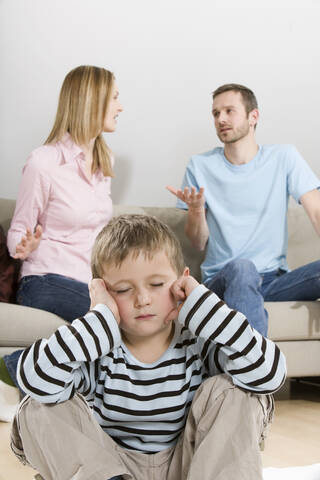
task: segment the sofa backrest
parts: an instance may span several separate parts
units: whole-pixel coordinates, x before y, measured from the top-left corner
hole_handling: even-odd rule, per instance
[[[291,203],[288,212],[288,262],[290,269],[294,269],[298,267],[320,259],[320,240],[302,206]],[[199,252],[193,248],[184,233],[184,225],[187,213],[185,211],[171,207],[142,207],[114,205],[114,215],[118,215],[124,213],[139,213],[153,215],[160,218],[164,222],[169,225],[178,237],[182,247],[186,264],[190,268],[191,274],[200,280],[200,266],[204,257],[204,252]]]
[[[13,215],[14,213],[15,205],[15,201],[10,199],[0,198],[0,223],[3,228],[5,233],[7,233],[8,228],[10,227],[10,223]]]
[[[114,205],[114,215],[119,215],[125,213],[137,213],[149,215],[152,215],[158,218],[170,227],[174,231],[180,242],[184,256],[186,266],[188,266],[192,275],[199,280],[201,279],[200,266],[204,258],[204,252],[199,252],[193,248],[190,242],[184,233],[184,226],[187,213],[183,210],[171,207],[140,207],[130,206]]]
[[[320,240],[313,228],[309,219],[301,206],[294,205],[290,206],[288,216],[289,241],[288,258],[288,262],[291,269],[296,268],[307,263],[320,259]],[[184,225],[186,217],[186,212],[172,207],[142,207],[136,206],[114,205],[114,215],[118,215],[124,213],[137,213],[153,215],[159,218],[164,222],[171,227],[179,239],[183,250],[186,264],[190,269],[191,273],[198,279],[200,279],[200,265],[204,257],[204,252],[197,252],[191,245],[184,233]],[[15,200],[0,198],[0,223],[6,232],[8,230],[15,206]]]

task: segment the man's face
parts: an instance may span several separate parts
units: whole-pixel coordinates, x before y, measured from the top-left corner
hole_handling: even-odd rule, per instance
[[[248,114],[247,113],[242,98],[241,93],[232,91],[228,91],[217,96],[213,101],[212,113],[214,118],[216,131],[219,138],[225,144],[235,143],[248,135],[250,131],[252,131],[257,120],[257,110],[254,110]]]
[[[167,324],[166,320],[171,312],[175,309],[177,305],[171,293],[170,288],[173,282],[178,278],[171,265],[165,252],[161,251],[153,255],[152,259],[148,259],[143,253],[134,258],[131,253],[122,263],[120,267],[106,266],[103,278],[109,292],[117,304],[120,316],[120,327],[124,335],[131,343],[144,337],[153,337],[161,332],[165,334],[166,329],[169,335],[172,327],[171,321]]]

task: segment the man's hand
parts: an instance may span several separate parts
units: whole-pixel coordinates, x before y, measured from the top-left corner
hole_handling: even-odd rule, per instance
[[[185,187],[184,190],[179,189],[177,190],[171,186],[167,186],[166,189],[188,205],[189,209],[194,211],[198,210],[202,210],[205,204],[204,189],[202,186],[198,192],[193,185],[190,190],[189,187]]]
[[[108,291],[103,280],[104,279],[92,279],[88,286],[91,303],[90,306],[90,310],[94,309],[97,304],[104,304],[110,309],[114,316],[119,326],[120,323],[120,318],[119,311],[117,305],[115,301]]]
[[[194,247],[198,250],[204,250],[208,241],[209,231],[206,219],[206,213],[204,192],[204,188],[202,186],[197,193],[195,186],[192,186],[190,190],[189,187],[185,187],[184,190],[177,190],[170,186],[166,186],[167,190],[173,194],[188,205],[188,209],[187,220],[185,224],[185,232]]]
[[[24,260],[38,247],[42,237],[42,229],[41,225],[37,225],[37,226],[33,234],[30,229],[27,228],[26,235],[22,237],[21,241],[16,247],[16,252],[13,258],[17,259]]]

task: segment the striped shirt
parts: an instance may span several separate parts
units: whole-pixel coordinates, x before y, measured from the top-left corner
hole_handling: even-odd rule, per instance
[[[171,344],[164,354],[155,363],[145,364],[136,359],[121,340],[121,335],[117,322],[106,305],[97,305],[94,310],[69,325],[62,326],[48,339],[39,339],[21,355],[18,370],[18,378],[21,388],[37,400],[44,403],[62,402],[71,398],[77,390],[86,397],[101,427],[119,444],[125,448],[150,453],[158,452],[175,444],[184,427],[189,408],[196,390],[206,378],[223,372],[231,376],[235,385],[253,392],[266,394],[276,391],[282,384],[286,375],[285,358],[277,346],[270,340],[263,337],[251,327],[243,314],[231,309],[213,293],[200,284],[189,296],[180,310]]]

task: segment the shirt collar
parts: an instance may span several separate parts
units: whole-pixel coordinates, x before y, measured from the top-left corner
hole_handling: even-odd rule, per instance
[[[67,132],[58,143],[60,143],[64,158],[66,163],[73,161],[78,155],[83,154],[83,152],[79,145],[76,144],[69,133]]]

